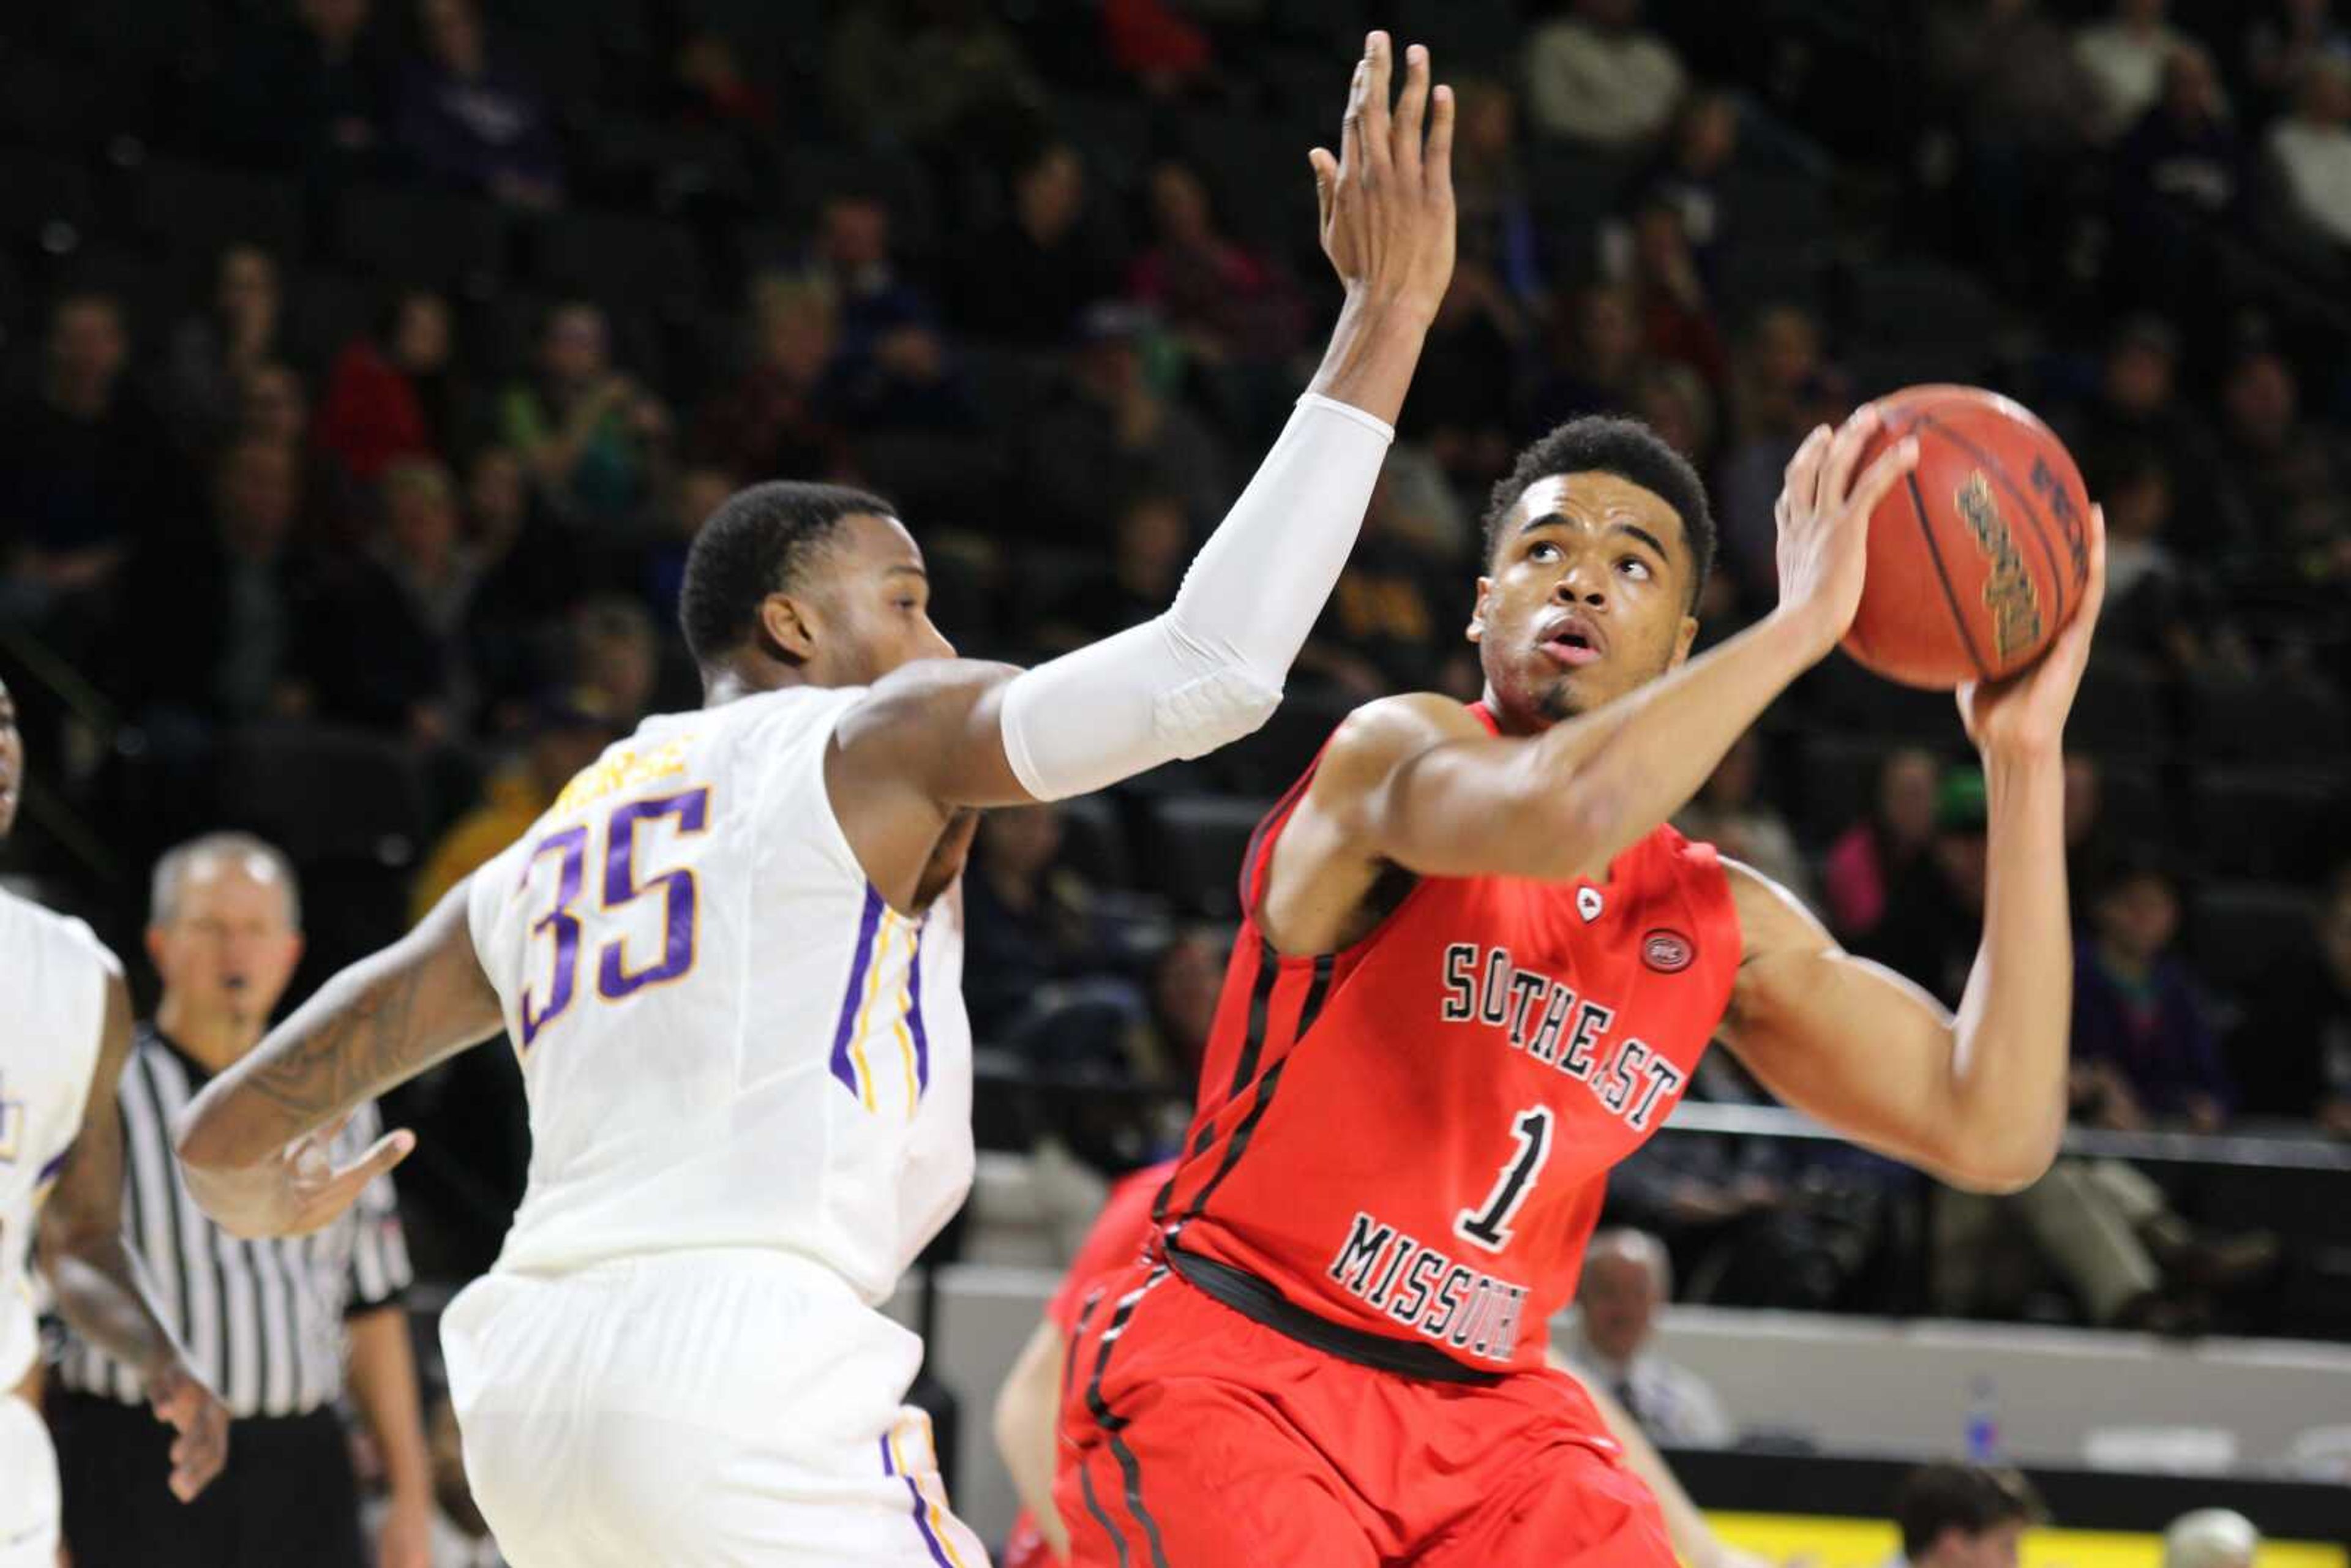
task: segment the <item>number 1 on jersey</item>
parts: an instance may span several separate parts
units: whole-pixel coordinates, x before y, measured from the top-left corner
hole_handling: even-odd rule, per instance
[[[1503,1251],[1511,1238],[1510,1223],[1532,1189],[1537,1175],[1551,1151],[1552,1114],[1548,1108],[1537,1106],[1520,1113],[1512,1128],[1518,1147],[1485,1203],[1479,1208],[1461,1210],[1454,1225],[1457,1234],[1490,1251]]]

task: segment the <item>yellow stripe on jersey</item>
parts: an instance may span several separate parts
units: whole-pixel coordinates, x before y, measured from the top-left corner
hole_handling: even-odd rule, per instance
[[[870,1113],[877,1109],[871,1071],[863,1048],[874,1001],[880,990],[880,981],[894,925],[894,912],[883,907],[866,977],[864,999],[861,1006],[851,1044],[851,1053],[862,1103]]]

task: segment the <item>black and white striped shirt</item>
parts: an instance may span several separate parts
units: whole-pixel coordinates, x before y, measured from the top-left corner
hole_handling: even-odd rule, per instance
[[[191,1354],[193,1365],[237,1418],[301,1415],[332,1403],[344,1387],[345,1315],[394,1303],[413,1279],[389,1176],[381,1176],[335,1224],[308,1237],[249,1241],[232,1238],[202,1214],[188,1193],[171,1146],[171,1124],[210,1075],[150,1025],[145,1025],[125,1068],[119,1092],[124,1145],[124,1236],[147,1268],[162,1315]],[[141,1382],[133,1370],[71,1335],[57,1371],[64,1386],[126,1403],[142,1403]],[[371,1103],[361,1108],[337,1140],[337,1158],[351,1158],[381,1135],[379,1117]]]

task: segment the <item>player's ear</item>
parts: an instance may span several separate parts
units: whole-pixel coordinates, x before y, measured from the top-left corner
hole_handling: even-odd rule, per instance
[[[1481,642],[1489,612],[1489,599],[1492,584],[1490,579],[1481,576],[1477,580],[1477,595],[1471,618],[1467,629],[1467,640],[1474,643]]]
[[[1686,614],[1680,621],[1673,653],[1668,668],[1679,667],[1687,659],[1700,625],[1696,617]]]
[[[164,972],[162,957],[166,939],[164,928],[159,925],[149,925],[143,932],[143,945],[152,966],[160,977]]]
[[[816,654],[817,630],[805,601],[789,594],[778,592],[769,594],[761,601],[758,612],[759,641],[769,656],[795,665],[805,664]]]

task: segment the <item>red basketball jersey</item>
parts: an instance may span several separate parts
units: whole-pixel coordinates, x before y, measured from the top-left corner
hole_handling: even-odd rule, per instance
[[[1423,878],[1371,935],[1340,954],[1283,957],[1268,945],[1256,922],[1274,842],[1313,776],[1311,770],[1257,830],[1242,869],[1243,922],[1206,1055],[1196,1116],[1156,1215],[1171,1243],[1260,1277],[1297,1306],[1355,1329],[1432,1345],[1468,1366],[1493,1371],[1540,1364],[1547,1319],[1572,1297],[1610,1170],[1667,1120],[1724,1015],[1741,952],[1729,883],[1713,850],[1663,826],[1616,857],[1604,882],[1552,883],[1516,877]]]

